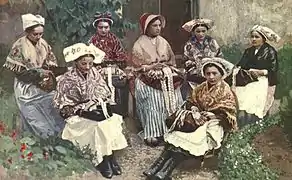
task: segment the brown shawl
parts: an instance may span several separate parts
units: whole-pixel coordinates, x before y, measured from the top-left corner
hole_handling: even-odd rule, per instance
[[[222,120],[222,123],[223,127],[233,130],[238,130],[236,116],[237,112],[237,108],[236,101],[235,97],[230,87],[227,83],[222,80],[222,81],[215,85],[210,88],[209,89],[208,84],[206,81],[204,82],[194,89],[191,96],[188,100],[192,105],[198,107],[200,111],[205,111],[214,113],[218,118]]]

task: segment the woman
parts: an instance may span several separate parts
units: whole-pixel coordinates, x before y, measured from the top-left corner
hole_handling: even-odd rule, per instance
[[[250,41],[252,46],[246,49],[242,57],[237,66],[237,67],[247,71],[249,73],[244,76],[242,80],[249,78],[248,76],[252,77],[252,79],[249,83],[245,84],[238,81],[236,86],[236,94],[238,98],[239,104],[239,121],[240,127],[244,125],[255,121],[264,117],[271,106],[273,102],[275,89],[277,82],[278,61],[277,56],[277,51],[268,43],[275,43],[279,42],[280,38],[276,33],[269,28],[263,26],[257,25],[252,28],[250,32]],[[238,68],[236,71],[238,72]]]
[[[52,102],[54,91],[46,92],[44,88],[40,88],[44,85],[46,86],[48,78],[52,77],[52,71],[48,70],[57,66],[57,60],[47,42],[42,38],[44,30],[44,18],[39,15],[26,14],[22,16],[23,28],[26,34],[26,35],[18,39],[14,44],[5,62],[4,67],[14,72],[16,76],[14,82],[14,91],[17,105],[20,111],[20,115],[22,123],[22,128],[24,131],[28,131],[39,137],[44,138],[57,135],[63,128],[64,124],[63,120],[57,111],[52,107]]]
[[[166,146],[160,157],[156,160],[149,170],[145,171],[144,174],[149,177],[156,177],[153,179],[169,179],[173,169],[190,155],[195,156],[203,156],[207,151],[220,148],[223,137],[225,131],[235,130],[237,129],[236,114],[236,103],[235,98],[228,84],[223,80],[234,66],[232,64],[220,58],[207,58],[202,60],[204,62],[201,68],[202,75],[206,78],[206,81],[196,87],[193,91],[187,102],[187,109],[196,114],[196,116],[192,116],[194,121],[199,127],[193,132],[187,133],[179,131],[174,131],[170,132],[165,135]]]
[[[123,149],[128,146],[122,131],[122,117],[119,115],[111,113],[110,105],[112,104],[110,97],[111,93],[106,83],[93,65],[93,63],[100,63],[104,53],[98,49],[92,44],[88,46],[82,43],[78,43],[66,48],[63,51],[65,57],[65,61],[68,62],[75,61],[75,67],[71,70],[63,75],[59,81],[57,87],[57,92],[54,99],[55,106],[59,109],[61,114],[65,118],[66,124],[62,134],[62,138],[68,140],[82,148],[88,146],[94,155],[93,163],[100,171],[103,176],[110,179],[113,175],[121,175],[121,169],[115,159],[112,151]]]
[[[117,93],[117,97],[113,97],[117,101],[118,107],[117,111],[125,116],[127,112],[128,90],[126,83],[125,75],[122,70],[126,67],[127,54],[123,47],[121,42],[117,36],[110,31],[111,26],[113,25],[113,21],[112,16],[110,12],[105,12],[103,13],[97,12],[94,17],[93,27],[96,29],[96,34],[90,38],[89,43],[91,43],[106,53],[105,58],[102,65],[103,68],[100,74],[104,75],[106,81],[111,75],[112,80],[108,81],[108,84],[112,91]],[[109,75],[108,71],[112,71]],[[112,70],[107,70],[110,68]],[[114,89],[117,88],[117,90]]]
[[[163,16],[146,13],[140,17],[140,25],[143,33],[134,44],[132,52],[132,59],[130,65],[134,67],[136,72],[135,77],[134,88],[132,85],[132,91],[134,90],[136,103],[137,115],[144,129],[144,137],[143,137],[148,145],[154,146],[158,145],[159,141],[167,130],[164,120],[171,113],[175,111],[178,106],[182,103],[182,99],[180,89],[178,88],[182,79],[175,74],[175,63],[174,54],[168,42],[164,38],[160,36],[161,29],[165,26],[165,20]]]
[[[202,58],[209,57],[222,57],[223,55],[219,46],[216,40],[210,36],[206,35],[207,31],[213,27],[213,21],[208,19],[194,19],[184,24],[182,27],[187,32],[191,33],[191,37],[184,46],[184,52],[185,66],[187,73],[187,81],[188,83],[183,86],[183,95],[185,100],[191,91],[191,87],[193,87],[201,83],[206,80],[200,75],[201,63]]]

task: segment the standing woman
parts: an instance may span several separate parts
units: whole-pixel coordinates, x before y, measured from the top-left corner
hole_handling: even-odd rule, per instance
[[[17,105],[20,111],[20,115],[22,123],[22,130],[29,131],[39,137],[44,138],[57,135],[63,128],[64,124],[63,120],[57,111],[52,107],[52,100],[54,95],[54,91],[46,91],[45,86],[53,86],[50,83],[53,77],[52,73],[49,69],[57,66],[57,61],[48,43],[42,38],[44,31],[44,23],[45,21],[43,17],[39,15],[26,14],[22,15],[23,29],[26,34],[15,42],[5,62],[4,67],[14,72],[16,76],[14,80],[14,91]]]
[[[182,103],[181,93],[179,88],[183,78],[178,77],[174,71],[176,71],[174,54],[168,42],[160,34],[161,30],[165,25],[165,20],[163,16],[146,13],[140,17],[140,24],[142,32],[143,33],[133,45],[131,64],[135,69],[137,73],[135,75],[134,91],[136,103],[137,115],[143,127],[145,140],[148,145],[158,145],[159,141],[167,131],[167,128],[165,124],[165,120],[168,115],[176,110],[178,106]]]
[[[121,42],[115,34],[110,31],[112,26],[114,22],[112,16],[110,12],[105,12],[103,13],[97,12],[94,17],[93,27],[96,29],[96,34],[90,38],[89,43],[91,43],[106,53],[105,58],[102,65],[103,69],[100,71],[106,80],[109,78],[113,80],[108,80],[108,84],[114,94],[117,94],[117,96],[113,98],[118,102],[118,107],[117,111],[123,115],[126,115],[127,110],[128,94],[128,90],[126,82],[123,71],[126,66],[127,54],[123,47]]]
[[[242,126],[249,123],[253,122],[264,117],[270,108],[273,102],[274,98],[275,89],[277,84],[277,78],[278,64],[277,51],[268,43],[275,43],[279,42],[280,38],[274,31],[267,27],[256,25],[249,32],[250,37],[251,47],[246,49],[240,61],[237,66],[243,70],[247,71],[241,82],[235,82],[242,86],[236,85],[236,93],[239,103],[239,125]],[[249,79],[248,83],[244,83],[243,81],[247,80]]]
[[[213,21],[209,19],[194,19],[184,24],[182,27],[187,32],[191,33],[190,39],[185,43],[184,48],[184,52],[185,66],[187,73],[187,83],[183,87],[183,95],[184,99],[187,98],[192,86],[196,86],[206,80],[200,73],[200,69],[202,64],[202,59],[206,57],[223,57],[220,47],[215,39],[207,35],[207,31],[213,27]]]

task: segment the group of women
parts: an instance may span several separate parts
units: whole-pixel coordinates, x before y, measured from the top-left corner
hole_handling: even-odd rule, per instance
[[[251,47],[245,50],[241,60],[235,65],[222,58],[223,54],[216,40],[206,34],[208,30],[212,28],[213,22],[208,19],[195,19],[184,24],[182,28],[192,35],[184,47],[185,72],[176,68],[175,57],[170,45],[160,34],[166,22],[164,16],[147,13],[143,14],[140,18],[141,35],[134,44],[131,55],[128,56],[120,41],[110,30],[113,23],[110,13],[96,13],[93,25],[96,29],[96,34],[91,37],[88,44],[77,43],[63,49],[64,58],[66,62],[74,62],[74,67],[67,69],[58,68],[56,58],[47,42],[42,38],[44,31],[44,18],[39,15],[26,14],[22,15],[23,29],[27,34],[15,42],[3,66],[15,73],[14,91],[20,114],[23,129],[31,132],[40,137],[45,138],[61,134],[62,138],[70,141],[81,148],[89,146],[94,156],[93,163],[105,178],[109,178],[122,173],[113,152],[127,147],[127,142],[123,132],[122,124],[127,104],[124,96],[128,92],[126,78],[128,79],[129,89],[136,105],[137,117],[140,121],[143,129],[141,133],[147,145],[156,146],[163,142],[165,148],[161,155],[143,174],[150,179],[171,179],[171,173],[178,164],[189,157],[204,155],[207,151],[220,148],[224,133],[235,130],[244,125],[263,118],[271,106],[277,80],[276,76],[278,68],[277,52],[268,42],[279,42],[279,36],[267,27],[256,25],[249,32],[251,43]],[[191,131],[183,129],[188,124],[193,127]],[[167,121],[172,118],[174,119],[170,126],[167,125]],[[126,68],[130,69],[131,73],[125,74]]]

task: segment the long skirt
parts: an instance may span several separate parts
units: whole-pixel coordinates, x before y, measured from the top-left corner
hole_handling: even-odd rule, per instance
[[[95,154],[93,162],[96,166],[103,161],[103,157],[106,156],[111,155],[115,150],[119,150],[123,149],[127,147],[127,141],[122,131],[122,126],[123,120],[122,116],[117,114],[113,114],[113,116],[103,121],[98,122],[77,116],[73,116],[66,119],[66,124],[62,134],[62,138],[71,141],[75,145],[82,149],[84,147],[89,146],[93,154]]]
[[[60,116],[58,112],[53,106],[53,102],[54,91],[47,93],[38,88],[34,85],[24,83],[15,78],[14,85],[14,89],[16,102],[20,111],[21,124],[24,131],[28,131],[39,137],[43,138],[47,138],[50,136],[56,136],[59,132],[63,130],[65,124],[64,119]]]
[[[219,124],[220,120],[216,119],[212,119],[201,126],[195,131],[190,133],[186,133],[178,131],[175,131],[168,133],[165,134],[164,138],[167,143],[171,144],[176,147],[179,147],[188,152],[192,155],[196,156],[200,156],[204,155],[207,151],[214,149],[217,149],[221,147],[221,143],[223,139],[224,133],[223,127]]]
[[[135,81],[135,89],[136,109],[138,118],[141,122],[143,129],[144,139],[152,137],[162,137],[168,130],[167,125],[166,127],[165,121],[168,115],[168,114],[164,98],[163,91],[155,89],[147,85],[137,78]],[[179,87],[175,91],[176,107],[178,108],[183,102],[181,92]]]

